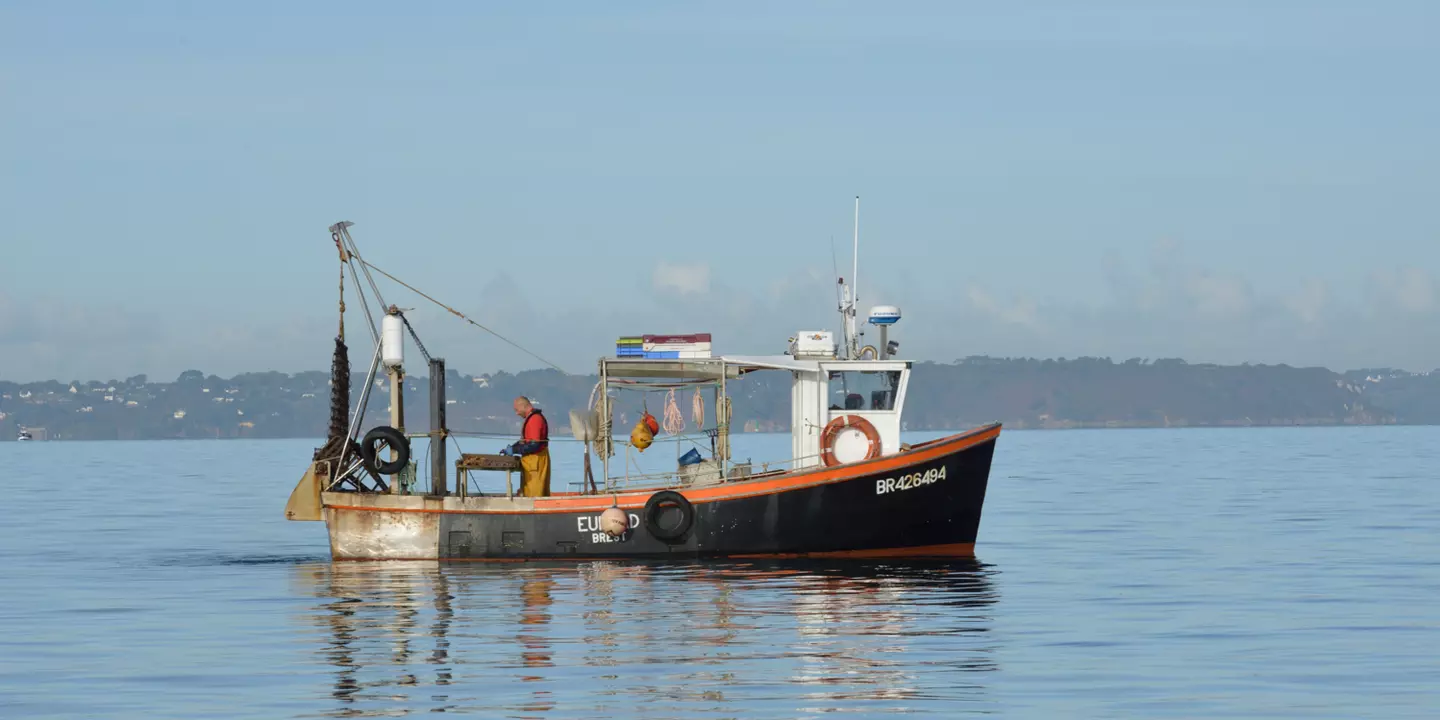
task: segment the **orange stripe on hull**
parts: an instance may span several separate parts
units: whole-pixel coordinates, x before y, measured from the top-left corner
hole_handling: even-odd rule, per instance
[[[974,557],[974,543],[946,544],[896,548],[884,548],[857,550],[786,553],[735,554],[726,556],[737,559],[792,559],[825,558],[965,558]]]

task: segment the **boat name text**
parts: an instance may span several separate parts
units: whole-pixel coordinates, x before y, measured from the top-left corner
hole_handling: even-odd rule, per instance
[[[619,537],[612,537],[601,529],[600,515],[577,517],[577,529],[581,534],[590,533],[592,544],[623,542],[629,538],[633,529],[639,526],[640,521],[638,515],[634,513],[628,513],[629,529]]]
[[[903,475],[897,478],[884,478],[876,481],[876,495],[882,495],[892,492],[912,489],[937,482],[946,478],[946,466],[942,466],[921,472]]]

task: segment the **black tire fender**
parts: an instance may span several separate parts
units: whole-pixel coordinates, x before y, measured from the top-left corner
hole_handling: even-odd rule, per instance
[[[360,442],[360,454],[367,470],[380,475],[393,475],[399,473],[403,468],[407,467],[411,457],[411,448],[408,439],[398,430],[389,426],[378,426],[369,431]],[[380,459],[379,454],[382,445],[398,451],[395,459]]]
[[[667,543],[680,540],[690,531],[695,518],[695,512],[692,503],[679,492],[668,490],[662,490],[654,494],[648,499],[643,512],[643,522],[648,532],[654,537]],[[681,522],[673,528],[662,528],[658,523],[660,511],[667,506],[679,507],[681,514]]]

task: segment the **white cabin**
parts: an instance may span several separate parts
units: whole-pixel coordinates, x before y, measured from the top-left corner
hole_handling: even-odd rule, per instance
[[[716,383],[724,395],[724,382],[758,370],[785,371],[791,374],[791,406],[792,468],[801,469],[821,465],[821,435],[828,424],[842,416],[859,416],[872,424],[881,441],[881,456],[899,453],[902,415],[912,363],[900,360],[857,360],[796,358],[788,356],[726,356],[702,359],[668,360],[604,358],[599,365],[603,384],[638,379],[666,379]],[[869,447],[862,434],[854,437],[836,437],[834,458],[842,463],[861,461]],[[609,408],[600,408],[601,416],[609,415]],[[721,456],[722,467],[730,459]],[[608,404],[608,398],[602,394],[602,403]]]
[[[789,357],[733,357],[725,359],[742,367],[789,370],[792,375],[791,404],[792,455],[797,469],[820,465],[821,435],[825,427],[837,418],[849,415],[862,417],[874,426],[881,439],[882,455],[898,454],[900,447],[901,420],[911,367],[910,361],[884,360],[797,359]],[[836,447],[842,463],[863,459],[846,457],[843,449]]]
[[[792,448],[797,468],[820,464],[820,437],[824,427],[837,418],[849,415],[862,417],[873,425],[881,438],[881,455],[897,454],[900,448],[901,416],[910,373],[910,363],[906,361],[855,361],[836,360],[818,362],[816,372],[795,372],[792,388]],[[846,457],[846,447],[842,444],[836,447],[837,458],[844,462],[856,461],[864,457]]]

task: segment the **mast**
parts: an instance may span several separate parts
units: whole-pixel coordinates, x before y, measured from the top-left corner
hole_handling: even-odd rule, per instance
[[[852,283],[854,289],[852,293],[852,308],[858,305],[858,238],[859,232],[858,228],[860,205],[860,197],[855,196],[854,219],[853,244],[852,269]],[[852,317],[855,315],[852,311]]]
[[[390,381],[390,426],[404,434],[405,429],[403,384],[405,375],[403,367],[403,352],[404,348],[403,327],[404,320],[397,306],[391,305],[386,311],[386,315],[382,320],[381,344],[382,348],[382,360]],[[391,484],[390,491],[395,494],[400,494],[408,490],[404,479],[408,473],[402,470],[398,479]],[[399,448],[392,447],[390,453],[391,461],[399,460]]]
[[[859,358],[859,334],[857,325],[858,305],[858,261],[859,215],[860,197],[855,196],[854,223],[852,243],[852,273],[849,285],[843,277],[838,278],[839,310],[842,314],[843,358],[852,360]],[[832,262],[833,260],[833,241],[832,243]]]
[[[855,196],[852,256],[852,273],[846,331],[847,352],[850,359],[857,359],[859,355],[859,339],[857,329],[858,299],[858,248],[860,197]]]
[[[429,452],[431,459],[431,485],[430,495],[442,497],[447,496],[446,470],[446,441],[448,434],[446,415],[445,360],[438,358],[429,358],[430,415]]]

